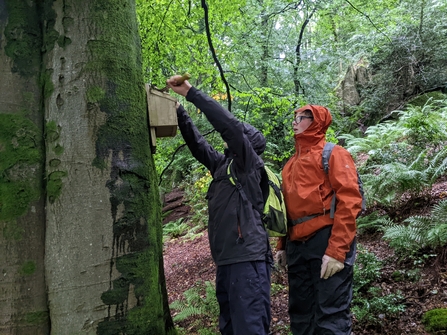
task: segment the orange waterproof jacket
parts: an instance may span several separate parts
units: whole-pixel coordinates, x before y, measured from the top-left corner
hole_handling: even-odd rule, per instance
[[[304,240],[310,237],[322,228],[329,225],[333,226],[327,249],[325,254],[338,260],[343,263],[356,233],[356,218],[361,210],[362,197],[358,187],[356,167],[350,153],[345,149],[339,146],[335,146],[329,160],[329,171],[327,175],[323,169],[322,160],[322,153],[325,142],[325,134],[332,120],[329,110],[325,107],[313,105],[306,105],[295,112],[301,112],[307,109],[311,110],[315,120],[303,133],[295,135],[295,144],[296,152],[289,160],[283,169],[282,174],[283,191],[289,220],[294,220],[315,214],[319,215],[312,219],[288,228],[288,239],[293,240]],[[335,190],[337,201],[334,219],[331,219],[329,214],[333,190]],[[285,249],[285,238],[281,238],[277,246],[278,249]]]

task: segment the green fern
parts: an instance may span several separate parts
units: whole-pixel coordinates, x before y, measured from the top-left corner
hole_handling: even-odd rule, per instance
[[[443,200],[438,204],[433,207],[430,216],[413,216],[404,220],[402,224],[390,223],[384,226],[384,234],[383,238],[389,242],[390,246],[394,248],[399,254],[406,255],[412,255],[425,248],[435,249],[439,247],[443,247],[447,245],[447,200]]]
[[[419,165],[415,161],[414,164],[408,165],[399,162],[389,163],[390,164],[372,166],[376,171],[375,173],[362,175],[368,200],[370,202],[374,201],[383,205],[395,207],[399,206],[402,194],[406,193],[413,197],[417,196],[423,191],[429,188],[431,185],[428,180],[429,178],[425,170],[423,171],[413,169]]]
[[[447,107],[446,102],[428,100],[424,106],[409,106],[403,111],[399,110],[392,112],[398,116],[397,120],[383,122],[375,126],[370,126],[365,133],[366,137],[360,138],[349,135],[339,136],[346,140],[346,148],[354,155],[358,153],[366,153],[368,158],[360,168],[367,196],[368,206],[378,204],[397,209],[401,204],[405,193],[405,200],[414,199],[430,188],[439,177],[445,175],[447,171],[447,120]]]
[[[175,301],[170,304],[170,308],[174,310],[178,310],[178,313],[174,316],[173,320],[177,322],[185,320],[193,316],[201,316],[208,317],[213,320],[217,320],[219,313],[219,306],[215,295],[216,293],[214,285],[208,281],[203,282],[199,281],[196,285],[183,293],[184,299]]]
[[[392,223],[391,219],[387,216],[380,215],[377,211],[375,211],[370,214],[366,216],[360,216],[356,221],[357,229],[359,233],[363,233],[369,231],[374,231],[381,230],[383,227]]]
[[[433,183],[440,177],[447,174],[447,147],[443,147],[433,156],[435,157],[431,158],[429,168],[427,169],[429,174],[430,180]]]
[[[403,135],[405,128],[392,121],[388,121],[374,126],[371,126],[365,131],[366,137],[361,138],[355,137],[350,134],[344,134],[338,137],[345,140],[347,149],[352,155],[362,152],[374,155],[376,151],[391,144],[392,143],[398,141]]]
[[[184,222],[184,218],[179,218],[178,220],[169,222],[164,225],[163,228],[163,235],[168,235],[175,238],[184,235],[189,228],[188,224]]]

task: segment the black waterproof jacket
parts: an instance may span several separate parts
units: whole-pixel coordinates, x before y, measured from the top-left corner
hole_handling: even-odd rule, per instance
[[[209,170],[213,178],[207,193],[209,218],[208,231],[211,252],[213,259],[218,266],[248,261],[271,261],[271,254],[268,242],[268,236],[260,217],[264,205],[260,182],[264,164],[258,154],[262,153],[265,147],[265,139],[259,131],[253,127],[238,120],[217,102],[193,86],[188,92],[186,99],[191,102],[204,113],[211,124],[221,135],[228,146],[228,150],[223,154],[215,150],[199,132],[182,105],[177,110],[178,122],[181,133],[193,156]],[[245,193],[252,202],[244,201],[236,187],[230,182],[227,172],[227,166],[233,158],[232,169],[233,173],[241,184]]]

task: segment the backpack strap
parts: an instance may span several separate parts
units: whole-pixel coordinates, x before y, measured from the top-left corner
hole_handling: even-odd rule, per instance
[[[228,176],[231,183],[235,185],[240,194],[244,201],[251,203],[253,207],[254,207],[253,203],[249,200],[245,193],[241,184],[233,173],[232,168],[231,168],[233,160],[230,160],[230,161],[227,168],[227,176]]]
[[[228,165],[227,170],[227,174],[229,177],[230,182],[235,185],[240,194],[244,201],[250,203],[255,210],[259,213],[261,218],[262,225],[266,230],[264,223],[264,213],[258,211],[254,205],[247,197],[240,182],[239,182],[237,178],[233,173],[231,167],[233,160],[231,160]],[[270,264],[273,264],[273,258],[271,248],[269,241],[269,236],[270,235],[266,234],[267,238],[268,251],[267,252],[265,261]],[[263,174],[262,178],[268,178],[266,171],[264,171],[264,176]],[[266,199],[263,194],[264,200]]]
[[[322,153],[322,162],[323,168],[327,176],[329,173],[329,169],[330,169],[329,165],[329,161],[332,151],[335,146],[335,144],[330,142],[326,142]],[[333,194],[331,202],[330,211],[330,218],[333,219],[335,215],[336,199],[335,189],[334,191],[333,189]]]
[[[227,172],[230,182],[235,185],[241,196],[244,201],[250,203],[260,215],[262,220],[264,220],[264,214],[263,212],[258,210],[251,200],[247,197],[245,191],[244,191],[242,186],[233,172],[231,167],[233,160],[231,160],[228,165],[227,170]],[[264,201],[265,199],[264,194],[263,193]]]
[[[289,220],[289,224],[290,222],[294,227],[294,225],[303,223],[304,222],[312,219],[319,216],[324,215],[322,214],[313,214],[315,215],[311,215],[303,217],[293,220]]]

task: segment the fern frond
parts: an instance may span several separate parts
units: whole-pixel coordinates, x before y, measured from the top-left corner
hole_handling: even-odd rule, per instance
[[[431,160],[429,168],[427,170],[429,176],[432,183],[438,178],[443,175],[447,174],[447,147],[445,147],[439,151]]]
[[[434,248],[438,247],[442,247],[446,245],[447,243],[447,224],[443,223],[435,226],[427,232],[427,236],[426,238],[429,245]]]
[[[219,315],[219,306],[215,295],[216,293],[214,285],[208,281],[204,282],[198,281],[196,285],[183,293],[185,300],[176,300],[169,305],[172,310],[177,310],[180,312],[172,319],[175,321],[182,321],[194,315],[203,315],[215,318]]]
[[[416,227],[407,226],[401,225],[396,225],[386,229],[383,238],[389,242],[390,246],[394,248],[398,252],[411,254],[425,246],[421,243],[426,240],[424,240],[424,230],[420,228]]]
[[[376,211],[375,211],[370,214],[366,216],[360,217],[356,220],[357,229],[361,232],[361,231],[370,230],[382,230],[384,226],[385,227],[389,226],[394,223],[392,222],[394,221],[390,220],[388,216],[380,216],[378,212]]]
[[[433,207],[431,214],[433,218],[436,222],[442,223],[446,223],[447,221],[447,200],[443,200],[441,201]]]
[[[389,242],[391,246],[399,252],[406,254],[411,254],[412,252],[420,250],[425,247],[429,247],[434,249],[438,247],[443,247],[447,245],[447,200],[443,200],[432,208],[431,215],[427,216],[413,216],[408,218],[401,224],[394,224],[384,225],[384,234],[383,238]]]
[[[204,308],[200,306],[183,306],[179,313],[173,317],[173,321],[176,322],[182,321],[192,316],[205,314],[204,313]]]

